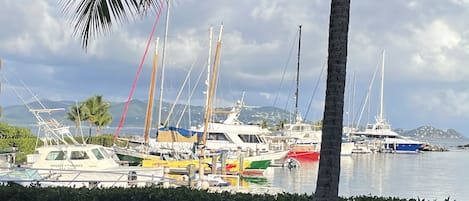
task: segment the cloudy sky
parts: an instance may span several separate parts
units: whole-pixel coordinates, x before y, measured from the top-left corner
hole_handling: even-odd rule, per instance
[[[245,93],[245,104],[252,106],[274,106],[292,111],[294,106],[294,88],[297,57],[298,24],[302,26],[299,111],[310,120],[320,119],[322,115],[325,83],[325,73],[321,73],[327,57],[327,45],[330,2],[325,0],[236,0],[174,0],[171,5],[165,63],[164,101],[174,101],[188,72],[192,68],[190,83],[194,88],[198,76],[205,70],[208,51],[208,28],[213,25],[216,36],[220,24],[224,25],[217,99],[219,105],[231,104]],[[422,125],[431,125],[442,129],[453,128],[469,137],[469,129],[466,125],[469,118],[469,71],[467,59],[469,55],[469,24],[465,22],[469,17],[469,0],[399,0],[389,1],[361,0],[352,2],[349,38],[349,51],[347,69],[347,92],[355,91],[354,95],[346,95],[351,101],[347,100],[345,121],[353,115],[356,120],[375,70],[382,62],[382,50],[386,49],[384,93],[384,114],[394,128],[412,129]],[[4,62],[1,72],[10,82],[1,81],[0,104],[4,107],[23,103],[11,90],[22,80],[39,98],[80,101],[100,93],[107,101],[126,101],[147,44],[156,13],[115,26],[111,32],[97,37],[91,41],[87,52],[81,48],[79,39],[72,35],[73,27],[69,19],[63,14],[58,0],[2,0],[0,4],[0,56]],[[151,54],[147,57],[133,99],[147,100],[150,71],[153,58]],[[361,123],[372,121],[378,107],[379,76],[377,77],[370,93],[371,105],[369,111],[365,108]],[[203,105],[203,81],[199,82],[191,100],[193,104]],[[164,38],[165,13],[163,13],[158,23],[154,37]],[[180,102],[185,102],[190,91],[185,89]]]

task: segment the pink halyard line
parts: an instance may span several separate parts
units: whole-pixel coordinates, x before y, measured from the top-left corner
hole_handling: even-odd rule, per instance
[[[116,141],[120,133],[120,131],[123,126],[125,119],[126,114],[132,98],[139,78],[144,62],[150,46],[151,44],[152,38],[156,29],[156,26],[158,23],[162,10],[165,1],[163,0],[161,5],[152,28],[152,30],[148,40],[146,48],[144,54],[140,63],[138,71],[134,81],[127,101],[125,106],[117,129],[115,134],[113,143],[115,144]]]

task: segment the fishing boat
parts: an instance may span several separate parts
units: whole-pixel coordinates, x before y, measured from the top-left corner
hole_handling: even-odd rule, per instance
[[[124,186],[144,186],[152,183],[156,184],[163,180],[163,168],[145,168],[133,166],[123,166],[116,162],[115,157],[103,147],[100,145],[91,145],[87,144],[81,145],[61,144],[63,145],[51,145],[37,148],[37,153],[28,157],[36,159],[28,161],[32,170],[37,170],[37,173],[48,180],[54,180],[55,184],[67,185],[80,184],[88,188],[91,185],[103,187]]]
[[[39,127],[37,137],[42,140],[44,145],[35,149],[35,153],[27,155],[27,165],[19,167],[15,167],[0,176],[0,180],[14,182],[27,186],[36,183],[46,186],[64,186],[87,187],[110,187],[119,186],[123,187],[142,186],[154,184],[158,184],[164,181],[163,177],[164,173],[163,168],[148,168],[123,166],[118,163],[117,158],[109,149],[100,145],[95,145],[82,143],[78,143],[70,132],[68,127],[61,124],[52,117],[51,112],[65,110],[62,108],[48,109],[37,99],[41,108],[36,109],[25,103],[30,112],[35,116]]]

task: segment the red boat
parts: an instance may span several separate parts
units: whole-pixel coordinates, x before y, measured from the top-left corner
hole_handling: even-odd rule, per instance
[[[320,152],[318,151],[292,151],[288,152],[287,158],[292,158],[297,160],[301,162],[317,161],[319,160]]]
[[[291,146],[291,148],[287,155],[287,158],[292,158],[300,162],[304,162],[317,161],[319,160],[320,153],[320,149],[318,145],[319,144],[296,144]]]

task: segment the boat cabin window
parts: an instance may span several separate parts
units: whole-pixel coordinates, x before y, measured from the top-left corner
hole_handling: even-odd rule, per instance
[[[245,143],[258,143],[260,142],[258,138],[257,139],[257,135],[247,134],[240,134],[238,135],[241,140]]]
[[[105,150],[104,148],[100,148],[101,153],[103,154],[105,158],[112,158],[112,155]]]
[[[267,139],[263,137],[259,136],[258,137],[258,141],[259,139],[260,143],[268,143]]]
[[[104,159],[104,158],[103,154],[99,151],[100,150],[96,148],[91,150],[94,156],[99,160]]]
[[[70,159],[73,160],[80,160],[89,159],[89,157],[85,151],[72,151],[71,154]]]
[[[303,126],[293,126],[292,129],[292,131],[303,131],[304,130]]]
[[[49,152],[46,158],[46,160],[65,160],[66,158],[66,152],[64,151],[53,151]]]
[[[215,133],[209,132],[211,133],[208,133],[207,139],[212,140],[224,141],[228,141],[228,139],[224,133]]]

